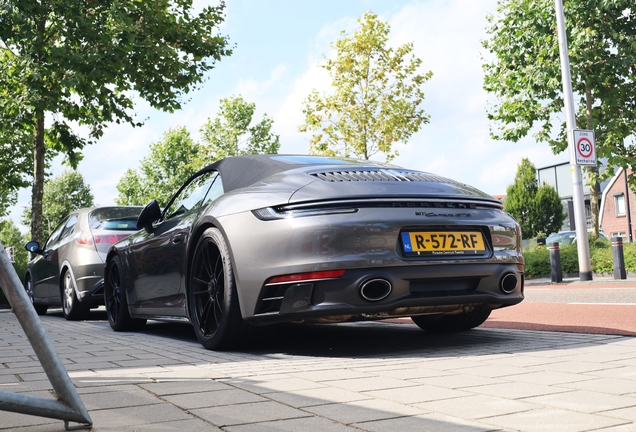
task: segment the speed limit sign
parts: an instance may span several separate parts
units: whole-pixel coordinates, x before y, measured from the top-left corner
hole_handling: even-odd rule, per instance
[[[589,166],[596,166],[597,163],[595,147],[594,132],[591,130],[573,130],[574,140],[574,149],[576,165]]]

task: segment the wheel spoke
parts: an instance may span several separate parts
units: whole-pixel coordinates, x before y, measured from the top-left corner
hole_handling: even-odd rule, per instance
[[[207,286],[208,283],[209,282],[199,277],[194,276],[193,279],[195,281],[202,284]]]
[[[203,255],[202,260],[203,258],[203,264],[207,272],[207,277],[212,278],[214,274],[211,266],[211,262],[209,250],[209,242],[206,242],[203,248]]]
[[[199,327],[204,335],[208,335],[208,319],[210,315],[210,311],[212,304],[211,300],[209,298],[202,307],[201,309],[200,318],[200,323]]]
[[[217,282],[218,282],[219,278],[223,275],[223,264],[221,256],[219,255],[215,263],[214,272],[214,277]],[[220,264],[220,268],[219,270],[219,266]]]
[[[217,291],[216,300],[214,303],[214,316],[217,327],[218,327],[221,321],[223,315],[222,304],[219,300],[218,296],[218,292]]]

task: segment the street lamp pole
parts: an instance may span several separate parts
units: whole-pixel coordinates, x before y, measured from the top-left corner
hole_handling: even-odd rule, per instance
[[[576,164],[574,136],[573,132],[576,127],[570,69],[567,40],[565,28],[565,21],[562,0],[555,0],[555,5],[562,76],[568,142],[570,153],[570,159],[573,187],[573,201],[577,243],[579,268],[579,276],[581,281],[592,280],[592,276],[584,200],[581,167]]]

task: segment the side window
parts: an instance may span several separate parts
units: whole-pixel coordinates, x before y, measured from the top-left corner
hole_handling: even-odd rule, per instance
[[[217,176],[217,172],[213,171],[202,174],[193,180],[175,196],[164,212],[164,219],[168,219],[179,215],[201,206],[204,202],[204,200],[211,185]]]
[[[61,232],[64,228],[70,216],[66,216],[60,223],[50,235],[45,245],[44,249],[50,248],[57,240]]]
[[[74,214],[70,216],[62,231],[60,235],[59,240],[61,240],[68,237],[73,234],[75,230],[74,230],[76,223],[78,219],[78,216]]]
[[[203,206],[207,206],[209,204],[224,193],[224,191],[221,177],[218,173],[214,176],[212,185],[209,190],[207,194],[203,203]]]

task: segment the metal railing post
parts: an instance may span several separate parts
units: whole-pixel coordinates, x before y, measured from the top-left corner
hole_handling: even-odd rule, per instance
[[[71,380],[61,360],[47,334],[17,275],[6,254],[0,241],[0,287],[4,292],[15,314],[56,393],[57,400],[49,399],[4,391],[0,391],[0,410],[8,411],[63,420],[67,430],[83,428],[92,426],[92,421]],[[82,424],[74,428],[69,427],[70,421]]]

